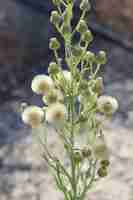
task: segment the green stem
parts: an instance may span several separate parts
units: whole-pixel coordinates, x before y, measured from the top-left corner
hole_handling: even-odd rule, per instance
[[[74,29],[72,33],[72,37],[74,35],[78,26],[79,26],[80,20],[84,19],[84,18],[86,14],[86,10],[85,9],[82,13],[78,23]]]

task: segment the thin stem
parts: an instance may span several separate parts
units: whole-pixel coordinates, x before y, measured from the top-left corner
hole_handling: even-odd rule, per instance
[[[98,64],[96,69],[93,75],[93,80],[95,78],[100,69],[101,65],[102,64]]]
[[[91,167],[93,171],[92,170],[92,174],[89,182],[87,185],[87,179],[86,177],[86,182],[84,188],[84,189],[80,197],[80,200],[84,200],[86,194],[88,190],[92,185],[93,181],[94,183],[96,170],[97,159],[92,166],[92,164],[91,163]]]
[[[86,10],[85,9],[82,13],[78,23],[74,29],[72,33],[72,37],[74,35],[78,26],[79,26],[80,20],[84,19],[84,18],[86,14]]]

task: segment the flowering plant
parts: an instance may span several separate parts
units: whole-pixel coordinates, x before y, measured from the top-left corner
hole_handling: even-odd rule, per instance
[[[88,46],[92,42],[93,38],[91,31],[88,28],[85,18],[86,14],[90,9],[90,5],[89,0],[80,0],[79,7],[81,16],[76,26],[72,25],[74,0],[53,0],[53,4],[55,5],[55,10],[51,12],[50,20],[62,37],[64,42],[64,62],[67,66],[67,70],[62,70],[62,60],[59,55],[59,50],[61,47],[59,40],[55,37],[50,39],[49,47],[53,51],[54,59],[49,65],[48,70],[48,75],[41,74],[34,77],[31,86],[32,90],[37,94],[42,96],[43,107],[23,105],[22,119],[26,124],[30,125],[43,148],[43,157],[52,170],[58,189],[64,193],[64,200],[84,200],[87,192],[98,179],[106,176],[107,174],[109,163],[109,153],[107,148],[102,130],[102,122],[98,116],[98,115],[107,117],[111,116],[118,109],[118,102],[114,97],[102,95],[103,89],[103,79],[97,75],[102,65],[106,64],[107,59],[105,51],[100,51],[97,55],[88,50]],[[47,140],[48,135],[45,131],[40,138],[38,131],[40,127],[46,127],[50,125],[52,127],[63,145],[63,148],[65,152],[65,160],[67,160],[67,164],[56,155],[49,150]],[[75,41],[75,34],[78,33],[80,37],[79,41]],[[84,139],[84,141],[79,142]]]

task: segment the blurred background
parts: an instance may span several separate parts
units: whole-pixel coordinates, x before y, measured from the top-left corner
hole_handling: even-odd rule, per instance
[[[50,0],[0,0],[0,200],[42,200],[46,200],[50,198],[56,199],[60,198],[53,186],[51,177],[49,176],[47,167],[34,153],[32,148],[33,144],[30,130],[22,124],[20,114],[18,111],[20,103],[24,101],[39,104],[39,99],[32,92],[30,88],[30,83],[35,74],[42,73],[46,73],[48,64],[52,56],[48,48],[48,41],[51,36],[55,34],[54,29],[49,22],[49,18],[50,12],[53,8]],[[95,52],[102,50],[106,50],[108,55],[108,64],[103,68],[102,73],[104,77],[105,86],[104,93],[110,95],[114,95],[119,101],[120,105],[119,110],[111,122],[107,123],[104,128],[107,141],[111,155],[111,161],[110,173],[107,179],[101,182],[96,190],[91,192],[89,200],[133,200],[133,172],[132,168],[133,164],[133,0],[91,0],[92,6],[92,10],[88,18],[88,24],[94,35],[94,41],[90,48]],[[57,148],[54,140],[54,136],[51,135],[51,145]],[[76,4],[74,11],[77,18],[80,15]]]

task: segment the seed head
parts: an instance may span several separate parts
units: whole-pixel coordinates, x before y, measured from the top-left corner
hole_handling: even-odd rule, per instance
[[[36,106],[30,106],[26,108],[22,114],[22,119],[25,124],[29,125],[33,128],[35,128],[39,126],[44,118],[44,113],[42,109],[40,107]]]
[[[53,80],[48,76],[46,75],[41,74],[43,75],[38,75],[33,78],[32,82],[31,87],[34,93],[35,92],[37,94],[39,94],[46,95],[54,86]]]
[[[55,104],[51,104],[50,107],[49,105],[46,111],[46,121],[50,122],[48,123],[54,123],[52,124],[59,123],[65,120],[67,113],[67,111],[65,105],[64,105],[60,103],[53,103]]]

